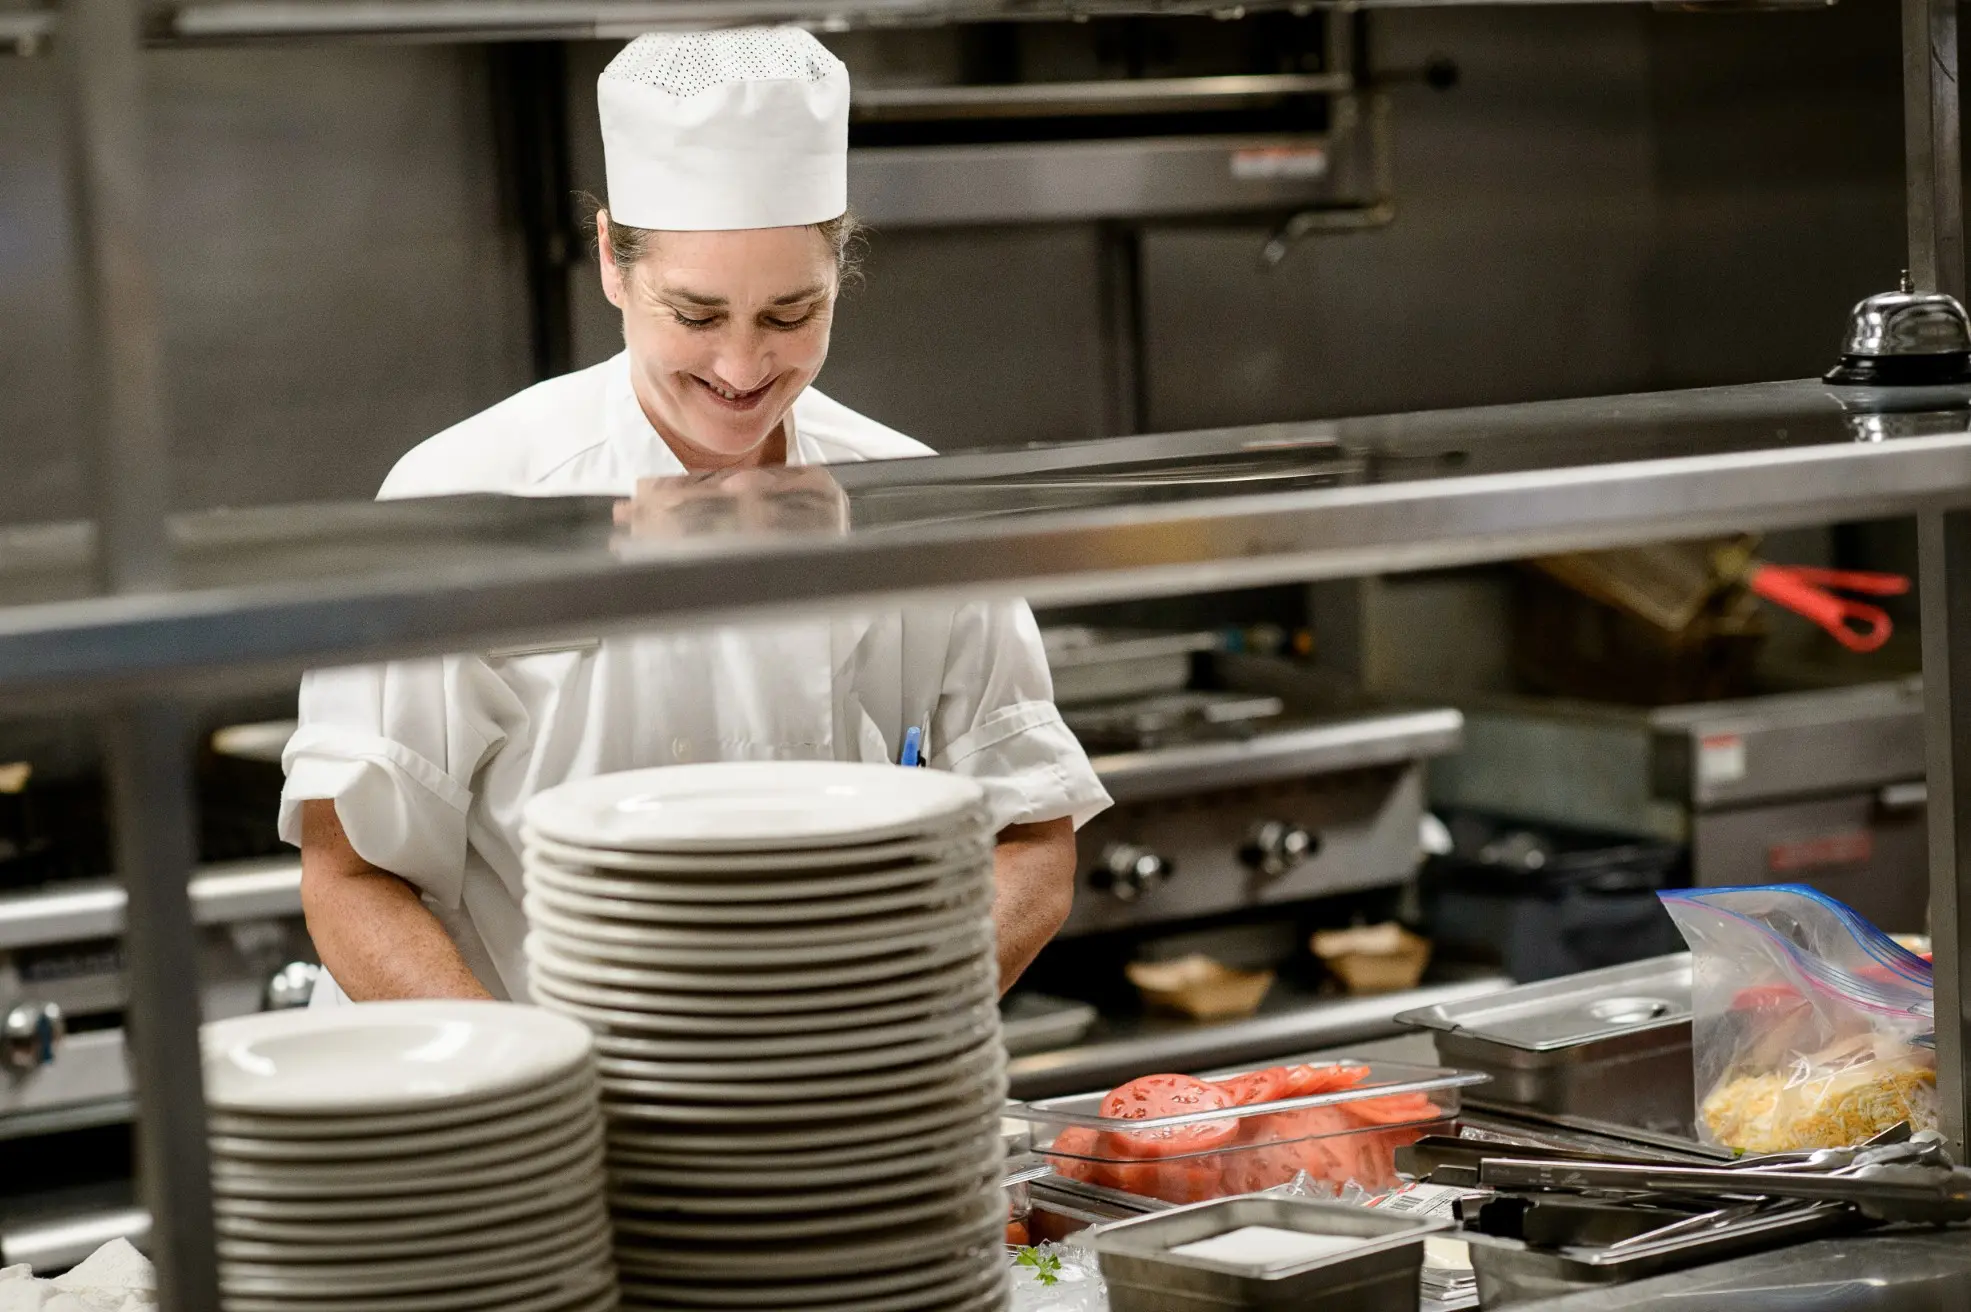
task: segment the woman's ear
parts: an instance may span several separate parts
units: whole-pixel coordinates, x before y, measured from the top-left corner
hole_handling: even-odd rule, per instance
[[[605,296],[612,306],[622,310],[625,298],[622,272],[616,265],[611,253],[608,212],[604,208],[596,213],[597,246],[601,283]]]

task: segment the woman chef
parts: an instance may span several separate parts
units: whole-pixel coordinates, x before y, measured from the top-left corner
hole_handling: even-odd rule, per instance
[[[469,655],[313,672],[302,686],[300,727],[286,748],[281,835],[303,848],[303,898],[309,928],[329,973],[314,1000],[526,996],[518,832],[524,803],[542,788],[599,773],[688,761],[758,759],[898,760],[900,726],[922,722],[931,765],[973,777],[985,787],[999,832],[995,905],[1002,984],[1009,984],[1062,923],[1073,895],[1075,826],[1109,802],[1051,701],[1051,682],[1031,612],[1020,603],[983,603],[937,612],[603,640],[562,649]],[[794,28],[639,37],[605,69],[598,86],[610,205],[597,218],[603,291],[621,313],[627,350],[602,364],[536,385],[417,446],[388,475],[382,498],[468,493],[628,495],[640,477],[923,455],[927,449],[811,389],[826,357],[846,241],[847,69],[816,41]]]

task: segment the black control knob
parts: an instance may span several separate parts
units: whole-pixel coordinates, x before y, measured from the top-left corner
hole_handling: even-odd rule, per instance
[[[1095,887],[1108,892],[1119,901],[1132,904],[1151,888],[1169,879],[1175,872],[1174,865],[1162,856],[1146,848],[1126,843],[1114,843],[1105,848],[1090,881]]]
[[[1240,860],[1264,879],[1277,879],[1284,876],[1318,853],[1320,846],[1319,837],[1302,827],[1280,819],[1256,822],[1249,830],[1239,852]]]

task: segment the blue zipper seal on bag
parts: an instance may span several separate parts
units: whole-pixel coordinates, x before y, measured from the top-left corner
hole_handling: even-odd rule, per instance
[[[898,764],[905,767],[917,767],[920,763],[921,728],[917,726],[911,726],[905,732]]]

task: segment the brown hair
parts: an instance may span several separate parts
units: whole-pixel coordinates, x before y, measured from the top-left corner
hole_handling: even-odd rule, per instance
[[[834,254],[841,283],[845,288],[859,279],[865,230],[851,210],[835,218],[809,226],[821,235]],[[608,232],[608,252],[613,265],[626,274],[651,252],[663,231],[634,227],[620,223],[610,216]],[[591,234],[596,232],[595,216],[607,213],[606,207],[591,198]]]

